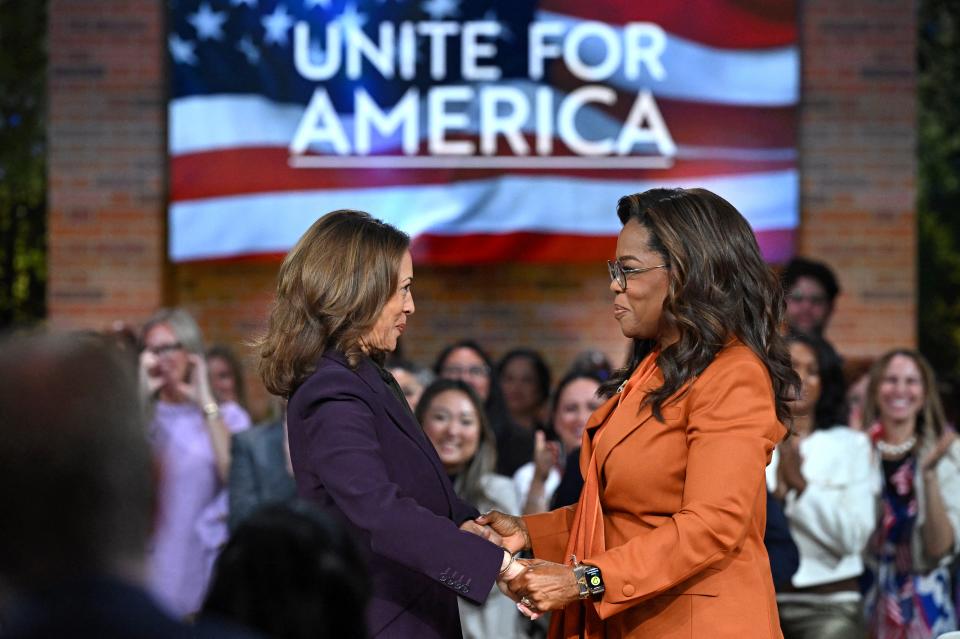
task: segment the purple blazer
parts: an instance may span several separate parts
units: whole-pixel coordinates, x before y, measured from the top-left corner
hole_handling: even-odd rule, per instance
[[[330,349],[321,357],[315,372],[291,395],[287,411],[290,450],[298,494],[315,502],[344,522],[353,537],[365,551],[374,590],[367,616],[369,634],[376,637],[461,638],[457,594],[477,603],[483,603],[495,582],[504,553],[498,546],[458,529],[460,523],[477,515],[476,510],[457,498],[437,454],[410,411],[389,390],[373,362],[364,357],[356,371],[350,369],[343,354]]]

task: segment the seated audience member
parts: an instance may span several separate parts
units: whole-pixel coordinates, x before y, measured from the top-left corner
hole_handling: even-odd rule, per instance
[[[532,433],[538,430],[544,430],[543,415],[544,406],[549,396],[551,380],[549,368],[540,353],[531,349],[519,348],[510,351],[502,357],[497,366],[497,372],[506,407],[512,421],[516,425]]]
[[[229,528],[231,532],[244,520],[260,508],[268,504],[285,502],[295,498],[296,488],[291,468],[284,416],[265,425],[254,427],[233,436],[231,444],[231,464],[229,482]],[[285,415],[285,401],[280,415]]]
[[[182,309],[163,309],[148,320],[142,330],[144,348],[140,360],[140,377],[148,414],[148,432],[160,467],[159,518],[153,542],[150,583],[152,592],[174,615],[187,616],[199,610],[218,548],[226,541],[228,505],[226,486],[229,478],[231,435],[250,427],[250,418],[236,402],[217,403],[211,389],[200,330],[191,316]]]
[[[495,509],[518,514],[519,508],[513,486],[509,479],[493,473],[496,463],[496,448],[493,434],[485,415],[481,401],[471,386],[460,380],[438,379],[426,389],[418,405],[416,416],[436,451],[453,484],[457,495],[482,512]],[[485,604],[481,606],[460,598],[459,606],[464,639],[493,639],[518,637],[520,630],[521,618],[513,601],[504,595],[494,586]]]
[[[784,512],[782,503],[767,490],[767,518],[764,536],[764,544],[769,558],[774,587],[777,592],[792,588],[791,581],[799,566],[799,552],[796,544],[790,532],[788,520]]]
[[[155,512],[154,474],[137,387],[135,364],[108,339],[84,333],[7,339],[0,346],[0,540],[0,583],[4,584],[2,636],[12,638],[94,637],[98,639],[218,637],[253,637],[241,628],[212,624],[190,628],[158,608],[143,588],[147,564],[145,553]]]
[[[778,589],[777,599],[784,639],[858,639],[865,635],[859,581],[864,569],[862,556],[876,521],[876,504],[879,487],[870,441],[864,434],[838,424],[837,416],[843,413],[843,392],[830,392],[826,385],[843,377],[827,369],[826,347],[819,338],[796,333],[787,337],[792,365],[800,380],[799,396],[790,403],[793,435],[778,445],[776,461],[771,464],[768,476],[775,495],[784,500],[790,530],[799,550],[800,564],[789,584]]]
[[[882,476],[882,516],[866,552],[870,577],[866,599],[867,619],[871,636],[927,639],[957,629],[956,612],[951,597],[950,565],[960,546],[960,445],[955,432],[946,422],[938,393],[935,375],[924,357],[914,350],[896,349],[883,355],[871,369],[863,421],[879,457]]]
[[[362,639],[366,637],[365,609],[369,598],[370,586],[359,551],[342,527],[309,502],[295,501],[267,505],[240,523],[217,559],[210,588],[202,609],[201,621],[233,621],[277,639],[312,639],[323,637],[342,639]]]
[[[425,388],[434,381],[435,376],[432,371],[417,365],[407,360],[401,359],[388,358],[385,367],[395,378],[411,409],[415,411],[418,402]]]
[[[221,404],[229,402],[235,403],[246,411],[247,407],[243,370],[239,360],[231,349],[224,345],[213,345],[207,352],[207,363],[212,391],[217,402]]]
[[[543,432],[537,434],[534,458],[515,472],[513,479],[519,502],[523,506],[523,514],[535,514],[547,511],[555,491],[561,480],[561,473],[565,468],[558,469],[558,461],[562,459],[565,465],[570,451],[579,450],[583,431],[589,417],[602,403],[597,394],[600,384],[600,380],[588,375],[574,372],[564,377],[559,383],[554,393],[551,414],[551,427],[559,442],[546,442]],[[581,474],[577,465],[576,474]]]
[[[497,472],[503,475],[511,476],[522,464],[530,460],[533,452],[533,437],[531,433],[513,424],[506,409],[498,379],[490,357],[477,343],[471,340],[461,340],[445,347],[439,355],[434,365],[434,371],[440,378],[461,380],[472,387],[483,403],[484,409],[496,439],[497,451]]]

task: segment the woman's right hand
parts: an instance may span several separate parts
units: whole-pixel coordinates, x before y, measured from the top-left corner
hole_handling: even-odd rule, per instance
[[[525,524],[521,518],[508,515],[499,511],[494,510],[480,516],[475,521],[482,526],[488,525],[498,534],[502,537],[503,547],[513,554],[523,550],[529,549],[531,544],[528,531]]]
[[[543,483],[547,481],[550,471],[558,465],[559,455],[560,451],[557,442],[548,442],[543,431],[537,430],[535,434],[533,461],[534,465],[534,479]]]

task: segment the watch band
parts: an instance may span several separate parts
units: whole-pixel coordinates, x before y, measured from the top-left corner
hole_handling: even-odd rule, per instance
[[[579,564],[572,568],[579,590],[579,598],[584,599],[589,598],[590,594],[586,573],[586,566]]]

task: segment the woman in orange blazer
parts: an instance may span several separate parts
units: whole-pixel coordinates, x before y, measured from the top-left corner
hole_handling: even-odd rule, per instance
[[[764,469],[776,444],[784,435],[788,401],[797,381],[778,330],[784,302],[778,281],[763,261],[749,225],[734,207],[714,193],[698,189],[656,189],[620,199],[617,214],[624,225],[617,242],[617,259],[609,263],[614,314],[624,335],[635,340],[630,364],[601,389],[609,398],[587,423],[580,460],[585,485],[577,506],[520,519],[493,511],[477,520],[500,533],[508,550],[532,549],[535,557],[508,586],[532,613],[554,612],[548,637],[719,638],[781,637],[770,568],[763,542],[766,514]]]

